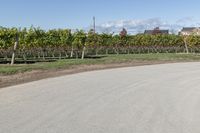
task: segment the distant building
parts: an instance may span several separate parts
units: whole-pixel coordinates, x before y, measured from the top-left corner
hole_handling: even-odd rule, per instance
[[[179,35],[200,35],[200,27],[184,27],[179,33]]]
[[[158,27],[154,28],[156,29],[150,30],[145,30],[144,34],[154,35],[159,34],[169,34],[169,30],[162,30]]]

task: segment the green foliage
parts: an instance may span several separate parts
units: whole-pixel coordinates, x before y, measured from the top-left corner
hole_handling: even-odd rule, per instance
[[[6,49],[11,47],[14,43],[16,36],[18,32],[18,29],[14,28],[9,29],[7,28],[0,28],[0,48],[2,49]]]
[[[90,30],[87,35],[86,44],[86,46],[92,47],[96,47],[99,46],[101,42],[100,42],[101,40],[100,36],[98,34],[93,32],[93,30]]]
[[[86,38],[87,40],[86,32],[85,34],[83,30],[78,30],[74,33],[73,38],[74,38],[72,44],[74,46],[78,49],[79,49],[83,48],[86,44]]]
[[[66,56],[70,54],[70,51],[76,50],[76,53],[81,52],[85,48],[92,51],[86,53],[92,54],[95,50],[96,54],[99,52],[102,54],[109,53],[115,54],[113,53],[139,53],[160,52],[184,52],[184,37],[176,35],[146,35],[142,34],[134,35],[128,35],[126,29],[122,30],[119,35],[108,34],[102,33],[103,34],[94,33],[93,29],[87,33],[82,30],[78,30],[73,33],[68,29],[54,29],[46,31],[40,28],[36,28],[32,26],[33,27],[20,29],[14,28],[6,28],[0,27],[0,57],[5,57],[11,53],[17,34],[19,37],[19,46],[17,50],[24,54],[26,54],[31,57],[36,57],[36,56],[40,57],[41,52],[45,56],[63,54],[64,51]],[[192,36],[188,36],[186,40],[189,48],[200,52],[199,45],[200,47],[200,36],[190,35]],[[17,54],[21,57],[20,53]]]

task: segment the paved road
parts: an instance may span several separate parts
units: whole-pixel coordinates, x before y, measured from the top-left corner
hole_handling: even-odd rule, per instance
[[[176,64],[171,64],[114,69],[98,71],[88,72],[43,80],[7,88],[0,89],[0,133],[200,133],[200,63],[178,63]]]

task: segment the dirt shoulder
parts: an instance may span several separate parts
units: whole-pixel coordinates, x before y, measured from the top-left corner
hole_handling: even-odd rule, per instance
[[[85,65],[75,66],[71,68],[65,69],[61,69],[43,70],[35,70],[28,72],[20,73],[12,75],[0,76],[0,88],[21,84],[25,83],[39,80],[49,78],[55,77],[72,74],[89,71],[99,70],[115,68],[126,67],[130,67],[147,65],[162,64],[169,63],[173,63],[180,62],[180,61],[135,61],[137,62],[121,63],[106,64],[90,65]]]

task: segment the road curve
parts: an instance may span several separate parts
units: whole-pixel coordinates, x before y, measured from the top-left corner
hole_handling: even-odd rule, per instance
[[[88,72],[54,78],[47,79],[11,87],[0,89],[0,133],[200,133],[200,63],[177,63],[171,64],[145,66],[124,68],[104,70]]]

